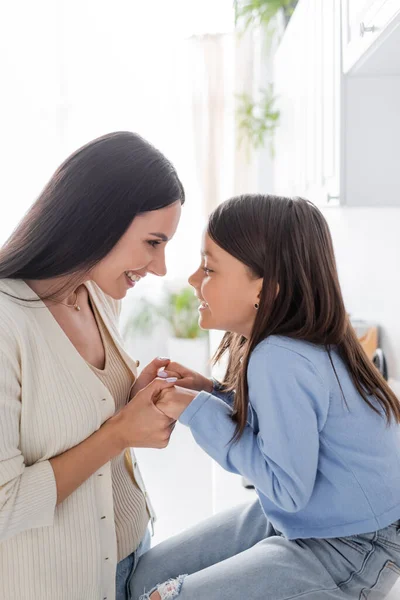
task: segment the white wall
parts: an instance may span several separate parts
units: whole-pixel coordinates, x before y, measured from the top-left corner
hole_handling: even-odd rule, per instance
[[[335,207],[323,210],[330,226],[333,239],[341,284],[347,310],[353,317],[376,322],[381,328],[382,337],[381,344],[388,362],[389,376],[400,380],[400,272],[399,268],[400,256],[400,208],[380,208],[376,207],[360,208]]]

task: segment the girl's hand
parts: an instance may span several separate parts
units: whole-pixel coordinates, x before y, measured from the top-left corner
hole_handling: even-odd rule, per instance
[[[106,422],[108,426],[113,428],[115,438],[121,452],[128,447],[157,448],[165,448],[168,444],[176,420],[168,416],[157,408],[156,403],[162,392],[172,388],[176,380],[170,382],[160,379],[155,379],[153,382],[137,393],[135,397],[123,408]]]
[[[158,370],[168,366],[170,362],[170,358],[157,357],[145,367],[142,371],[140,375],[137,379],[132,389],[131,396],[132,398],[140,391],[157,378],[157,374]],[[172,374],[172,370],[170,374],[165,377],[175,377],[180,378],[179,373]]]
[[[213,384],[212,380],[176,362],[169,362],[165,368],[161,367],[158,371],[157,375],[162,378],[173,377],[178,377],[178,384],[180,387],[187,388],[191,390],[213,392]]]
[[[197,395],[197,391],[186,389],[177,386],[173,386],[162,390],[156,402],[156,407],[167,416],[175,421],[178,420],[181,415]]]

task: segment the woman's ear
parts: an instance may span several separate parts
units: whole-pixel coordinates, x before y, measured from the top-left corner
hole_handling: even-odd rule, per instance
[[[280,286],[278,282],[276,287],[276,291],[275,300],[279,294],[280,290]]]

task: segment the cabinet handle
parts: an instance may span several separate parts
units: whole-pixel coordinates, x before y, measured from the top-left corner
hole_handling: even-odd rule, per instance
[[[333,200],[340,200],[340,195],[332,195],[329,193],[327,193],[327,198],[326,196],[327,202],[328,203],[329,203]]]
[[[360,24],[360,36],[363,37],[365,33],[371,33],[376,31],[376,27],[374,26],[366,27],[363,21]]]

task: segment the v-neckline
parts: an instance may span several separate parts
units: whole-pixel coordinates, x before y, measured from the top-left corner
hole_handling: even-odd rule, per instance
[[[24,305],[32,306],[32,302],[27,302],[27,298],[36,300],[37,311],[35,314],[38,321],[43,327],[45,335],[53,346],[55,350],[59,352],[70,369],[79,379],[84,381],[90,379],[92,388],[96,386],[101,394],[110,398],[114,401],[108,389],[92,369],[79,352],[46,305],[34,290],[22,279],[14,280],[9,285],[12,292],[18,294],[18,289],[14,291],[13,287],[21,287],[21,296],[25,295],[25,298],[21,298]],[[118,352],[130,371],[133,375],[135,382],[137,375],[133,367],[134,361],[124,350],[115,338],[115,335],[110,330],[106,323],[104,315],[103,307],[98,305],[92,294],[91,296],[92,300],[106,327],[115,345]],[[85,281],[84,284],[89,295],[90,289]],[[6,284],[8,280],[3,280]]]
[[[101,369],[97,367],[85,359],[84,359],[87,364],[93,369],[97,372],[104,375],[107,371],[109,362],[108,349],[108,345],[104,333],[104,328],[106,328],[109,335],[111,335],[98,310],[95,302],[87,287],[85,285],[88,295],[88,300],[96,325],[98,329],[102,344],[104,352],[104,365]]]

